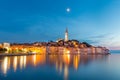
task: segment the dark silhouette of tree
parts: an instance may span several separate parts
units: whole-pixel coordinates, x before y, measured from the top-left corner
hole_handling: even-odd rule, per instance
[[[8,50],[5,48],[0,48],[0,52],[6,52]]]

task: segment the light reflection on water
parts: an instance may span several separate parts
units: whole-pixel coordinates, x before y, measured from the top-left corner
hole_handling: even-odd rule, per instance
[[[87,68],[90,72],[93,69],[91,68],[93,65],[91,64],[94,64],[98,66],[98,64],[105,63],[109,64],[111,59],[110,54],[110,56],[100,55],[71,55],[67,54],[69,55],[38,55],[22,56],[14,56],[0,57],[0,74],[1,74],[0,78],[2,77],[4,79],[5,77],[4,76],[8,76],[8,80],[9,80],[9,75],[11,74],[13,76],[12,74],[17,73],[21,74],[23,73],[18,73],[21,71],[25,71],[30,68],[32,70],[36,69],[36,72],[32,71],[35,73],[33,74],[39,74],[44,75],[42,74],[46,75],[49,71],[52,73],[56,73],[54,74],[50,74],[53,80],[55,76],[59,78],[57,80],[60,78],[60,80],[62,79],[67,80],[71,78],[71,79],[72,80],[72,78],[77,77],[78,79],[82,79],[78,77],[80,77],[80,74],[81,76],[80,69],[81,71],[84,70],[85,72]],[[46,77],[44,76],[38,77],[38,75],[37,77],[40,79],[45,79],[42,77]],[[39,71],[44,71],[44,73],[38,72]],[[87,73],[83,72],[82,77],[84,73],[85,74],[87,75]],[[33,75],[30,77],[33,77],[37,75]],[[28,76],[29,75],[25,74],[24,75]],[[24,78],[20,78],[23,80],[24,80]],[[10,77],[10,79],[14,79],[12,78]],[[73,71],[74,73],[74,74],[72,73]],[[40,66],[45,66],[43,67]],[[91,69],[90,71],[89,68]],[[75,72],[76,70],[76,74]],[[28,79],[30,79],[29,77]],[[102,65],[103,67],[103,64]],[[29,71],[28,72],[29,74]],[[92,75],[92,72],[91,73]],[[75,74],[77,75],[74,75]]]
[[[1,65],[3,72],[3,74],[6,74],[7,73],[8,65],[8,57],[5,57]]]

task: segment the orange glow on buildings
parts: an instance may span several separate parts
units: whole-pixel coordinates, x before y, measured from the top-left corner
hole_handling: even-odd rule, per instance
[[[46,47],[42,46],[44,47],[31,46],[33,45],[30,46],[24,45],[12,45],[10,48],[10,53],[30,53],[28,52],[34,53],[45,54],[46,52]]]

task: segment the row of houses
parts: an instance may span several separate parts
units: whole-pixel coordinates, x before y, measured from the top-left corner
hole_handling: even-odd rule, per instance
[[[93,47],[95,46],[87,47],[80,47],[82,48],[78,47],[62,46],[53,46],[49,45],[51,46],[47,45],[49,46],[43,46],[45,45],[41,46],[35,45],[21,44],[17,44],[11,45],[8,43],[4,43],[0,45],[0,47],[6,48],[7,49],[6,53],[32,53],[47,54],[108,54],[109,52],[109,50],[104,47]]]
[[[84,48],[80,48],[66,47],[57,47],[51,46],[47,46],[46,49],[46,53],[51,54],[108,54],[109,52],[109,50],[104,47],[94,47]]]

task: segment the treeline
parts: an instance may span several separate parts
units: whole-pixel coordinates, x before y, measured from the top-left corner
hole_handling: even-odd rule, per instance
[[[0,53],[4,53],[8,50],[6,48],[0,48]]]

